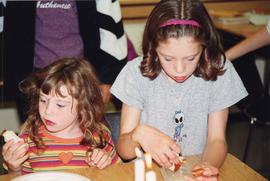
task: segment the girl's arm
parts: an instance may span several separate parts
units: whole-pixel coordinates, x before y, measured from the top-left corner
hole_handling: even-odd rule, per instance
[[[172,163],[179,163],[178,154],[181,151],[178,145],[168,136],[157,129],[151,126],[140,124],[141,111],[135,108],[129,106],[123,103],[121,118],[120,137],[119,136],[118,147],[117,145],[119,155],[124,159],[131,159],[135,158],[135,147],[141,147],[145,152],[149,152],[155,161],[159,164],[168,167],[170,167]]]
[[[270,44],[270,35],[268,32],[266,27],[263,28],[256,33],[248,38],[242,41],[236,45],[232,47],[228,50],[226,51],[226,55],[227,59],[231,60],[231,61],[245,54],[262,47],[268,44]]]
[[[227,108],[220,111],[213,113],[209,114],[208,121],[208,134],[206,146],[204,151],[202,155],[202,162],[194,167],[192,170],[192,174],[196,177],[196,179],[186,176],[185,179],[187,181],[193,181],[197,180],[212,181],[217,180],[218,172],[218,167],[219,169],[222,165],[226,157],[227,151],[227,146],[225,133],[226,131],[226,127],[228,115],[228,108]]]
[[[135,129],[139,124],[140,117],[141,113],[141,111],[135,108],[133,108],[123,103],[121,113],[121,114],[120,134],[117,146],[117,149],[120,156],[124,159],[131,159],[135,158],[135,147],[140,147],[139,143],[133,139],[133,133]]]
[[[228,108],[227,108],[220,111],[213,113],[209,114],[208,121],[208,133],[207,142],[202,158],[202,162],[206,162],[213,166],[217,168],[221,167],[226,157],[227,152],[226,133],[226,127],[228,116]]]

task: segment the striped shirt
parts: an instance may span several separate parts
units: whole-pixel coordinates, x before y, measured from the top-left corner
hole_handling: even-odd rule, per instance
[[[28,133],[24,133],[20,136],[29,144],[29,157],[23,164],[21,170],[21,174],[26,174],[35,172],[56,171],[70,169],[85,168],[90,166],[85,161],[86,159],[87,147],[83,145],[80,145],[80,141],[84,138],[80,137],[71,139],[61,138],[54,136],[49,133],[44,129],[40,128],[40,136],[41,136],[45,146],[45,150],[40,154],[36,153],[37,148],[34,142],[29,137]],[[120,162],[120,159],[117,154],[109,132],[103,136],[107,143],[103,150],[110,154],[112,160],[112,164]]]

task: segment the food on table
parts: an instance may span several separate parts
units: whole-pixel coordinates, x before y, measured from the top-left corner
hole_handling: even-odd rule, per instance
[[[204,169],[203,168],[200,168],[192,170],[192,172],[193,176],[198,177],[203,176]]]
[[[176,163],[178,164],[174,164],[170,167],[169,168],[171,171],[176,172],[179,168],[180,170],[181,164],[182,163]]]
[[[172,171],[175,172],[180,169],[182,165],[185,161],[187,159],[183,158],[185,157],[179,156],[179,162],[180,163],[174,164],[170,167],[168,168]]]
[[[14,140],[14,144],[15,143],[21,140],[23,138],[18,137],[13,131],[9,130],[5,130],[7,129],[3,130],[1,134],[4,138],[4,141],[7,142],[8,142],[8,141],[13,139]]]
[[[16,143],[23,139],[17,136],[13,131],[9,130],[6,130],[6,129],[2,131],[0,135],[2,135],[4,137],[4,141],[7,142],[13,139],[14,143]],[[3,163],[3,168],[6,170],[8,170],[8,165],[7,167],[6,163]],[[20,149],[26,146],[27,145],[23,144],[17,149]]]

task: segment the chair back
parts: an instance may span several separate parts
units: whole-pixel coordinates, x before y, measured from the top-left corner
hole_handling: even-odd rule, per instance
[[[117,144],[118,139],[120,131],[120,117],[121,113],[119,112],[114,112],[112,113],[106,113],[105,116],[105,121],[107,122],[108,126],[111,131],[111,135],[115,145]]]

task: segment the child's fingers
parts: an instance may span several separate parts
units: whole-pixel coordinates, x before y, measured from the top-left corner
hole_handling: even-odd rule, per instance
[[[19,171],[20,168],[23,162],[27,159],[28,159],[29,155],[30,154],[25,154],[24,156],[18,159],[12,163],[8,163],[8,167],[12,170],[15,171]]]
[[[93,161],[88,161],[90,162],[87,162],[89,166],[93,167],[97,167],[96,166]]]
[[[110,165],[109,161],[107,159],[106,162],[105,162],[97,168],[102,169],[103,169],[109,165]]]
[[[97,167],[101,169],[104,168],[109,164],[110,164],[110,160],[111,160],[109,155],[108,154],[104,154],[97,164]]]
[[[24,144],[25,144],[23,140],[21,140],[17,142],[11,146],[10,146],[8,151],[13,152],[18,149],[18,148]]]
[[[97,167],[97,164],[101,158],[103,154],[103,151],[100,149],[95,149],[90,153],[89,154],[89,155],[87,159],[87,162],[90,166]]]
[[[168,151],[167,153],[166,151],[166,156],[167,156],[170,162],[175,163],[179,163],[180,161],[179,162],[179,157],[177,153],[176,155],[176,153],[172,151]]]
[[[162,166],[163,165],[161,160],[160,160],[158,155],[154,153],[153,152],[152,156],[155,161],[160,165]]]
[[[19,143],[14,144],[14,142],[12,141],[8,143],[3,147],[3,152],[2,152],[4,160],[7,161],[12,159],[14,152],[19,146]]]
[[[96,166],[91,158],[93,154],[93,150],[92,152],[89,152],[86,158],[86,161],[89,166],[95,167]]]
[[[110,166],[112,162],[112,158],[110,157],[108,157],[106,161],[107,162],[103,162],[105,163],[101,166],[101,170],[102,169],[108,166],[109,164]]]
[[[5,143],[2,150],[2,154],[5,154],[9,152],[8,149],[9,151],[10,147],[14,144],[14,141],[13,140],[9,140],[9,141]]]
[[[196,176],[196,180],[207,181],[217,181],[217,178],[219,171],[218,169],[214,167],[207,163],[203,163],[197,166],[192,169],[192,174],[195,178]]]
[[[170,163],[169,158],[164,154],[162,153],[158,155],[159,158],[161,162],[161,165],[167,167],[165,168],[169,168],[171,165],[171,161]]]
[[[104,154],[105,153],[101,150],[96,150],[98,151],[93,153],[95,153],[94,157],[95,156],[94,158],[92,154],[91,160],[97,165],[100,160]]]
[[[99,151],[99,149],[94,149],[92,152],[90,159],[91,157],[91,161],[94,161],[96,158]]]
[[[203,175],[208,176],[214,176],[218,175],[219,172],[217,168],[213,167],[208,167],[204,168],[204,170]]]
[[[22,145],[17,149],[15,151],[13,155],[15,160],[16,160],[22,157],[27,153],[28,149],[28,144],[24,144]]]
[[[29,146],[22,141],[20,141],[18,142],[9,148],[7,151],[11,153],[10,154],[14,155],[15,153],[16,155],[16,151],[17,153],[20,149],[24,149],[24,146],[27,147]]]
[[[22,150],[20,149],[28,150],[29,149],[29,145],[26,143],[24,143],[18,147],[17,151]]]
[[[5,148],[3,148],[3,152],[2,152],[4,160],[8,163],[12,163],[18,159],[25,155],[25,154],[28,150],[28,144],[27,144],[22,141],[20,141],[15,144],[11,145],[9,144],[14,142],[8,142],[6,146],[5,144]]]
[[[209,176],[207,177],[213,176],[217,176],[219,172],[218,168],[217,168],[206,162],[202,163],[201,167],[203,170],[202,175],[205,176]]]
[[[28,160],[29,154],[25,154],[24,156],[16,160],[15,164],[17,165],[21,165],[27,158]]]
[[[97,167],[100,168],[101,168],[101,167],[106,161],[108,157],[106,154],[103,154],[99,161],[97,163]]]

